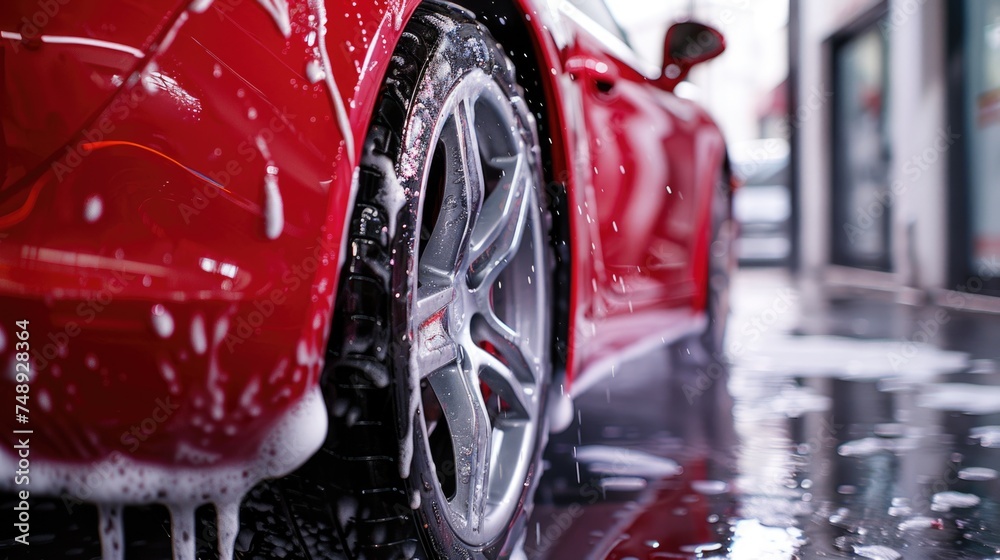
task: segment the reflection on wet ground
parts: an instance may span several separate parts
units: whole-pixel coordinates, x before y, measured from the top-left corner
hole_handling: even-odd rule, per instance
[[[737,277],[726,358],[706,356],[694,340],[683,340],[642,359],[623,364],[578,399],[577,421],[566,431],[551,437],[547,460],[524,548],[528,559],[653,559],[692,558],[775,559],[812,558],[1000,559],[1000,372],[995,365],[1000,353],[994,342],[1000,317],[857,300],[805,306],[777,274],[753,270]]]

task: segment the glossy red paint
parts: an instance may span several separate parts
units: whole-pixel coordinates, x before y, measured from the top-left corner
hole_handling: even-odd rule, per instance
[[[733,512],[725,500],[699,492],[699,485],[712,487],[725,485],[720,481],[707,481],[707,459],[699,458],[685,464],[683,475],[674,480],[656,481],[657,490],[627,517],[608,531],[596,548],[594,557],[609,560],[683,558],[710,556],[716,551],[726,550],[728,535],[716,527],[717,520]],[[723,488],[712,488],[713,492],[721,492]]]
[[[202,466],[187,449],[204,450],[222,462],[238,462],[256,453],[267,430],[319,381],[352,194],[352,176],[388,60],[417,2],[400,0],[326,1],[328,82],[317,71],[320,11],[314,1],[293,0],[286,19],[271,16],[256,0],[216,0],[200,13],[178,0],[116,2],[115,6],[51,2],[60,9],[49,15],[33,0],[17,0],[0,6],[4,72],[2,121],[7,173],[0,195],[0,327],[8,342],[0,345],[0,367],[7,369],[15,353],[9,337],[14,320],[31,320],[36,456],[74,462],[95,461],[119,450],[138,460],[171,465]],[[725,158],[721,134],[702,109],[667,92],[608,51],[581,24],[542,1],[515,0],[532,35],[536,59],[545,77],[545,113],[552,136],[552,178],[567,185],[572,238],[571,339],[567,379],[623,350],[622,341],[597,345],[597,336],[634,317],[637,324],[663,326],[663,317],[696,316],[704,307],[710,197]],[[135,431],[159,399],[171,398],[181,406],[151,433]],[[32,33],[23,21],[49,20]]]
[[[668,91],[674,85],[620,57],[589,30],[595,25],[573,9],[556,14],[526,0],[520,5],[529,15],[541,67],[556,69],[546,91],[550,130],[564,131],[552,146],[556,179],[568,184],[574,261],[569,356],[567,367],[568,383],[588,370],[601,368],[633,344],[640,346],[678,333],[678,322],[690,329],[699,328],[706,303],[711,199],[716,181],[724,181],[725,145],[721,132],[703,108]]]

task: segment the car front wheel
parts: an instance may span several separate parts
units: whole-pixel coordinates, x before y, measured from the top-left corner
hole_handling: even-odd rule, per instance
[[[331,412],[331,435],[327,451],[339,459],[343,472],[331,472],[330,477],[342,479],[337,518],[350,553],[365,558],[497,558],[506,556],[524,528],[545,441],[545,399],[551,374],[550,335],[552,310],[550,276],[552,264],[535,126],[508,60],[485,29],[463,10],[434,5],[419,7],[395,52],[365,144],[331,347],[334,354],[326,385]]]

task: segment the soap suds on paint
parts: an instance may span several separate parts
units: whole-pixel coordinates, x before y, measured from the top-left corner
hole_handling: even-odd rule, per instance
[[[322,395],[318,386],[306,393],[301,401],[291,407],[267,436],[255,457],[245,462],[200,468],[183,468],[135,461],[123,453],[114,452],[105,460],[91,463],[69,464],[41,459],[32,462],[32,490],[40,495],[88,496],[88,500],[100,504],[100,532],[105,560],[121,560],[122,556],[114,554],[115,542],[123,552],[122,508],[127,505],[160,503],[170,510],[175,560],[195,560],[195,510],[202,504],[215,504],[218,517],[220,556],[222,560],[231,560],[239,522],[239,504],[250,489],[264,479],[284,476],[298,468],[319,449],[326,437],[328,416]],[[0,448],[0,469],[9,473],[17,469],[17,458],[4,448]],[[0,488],[10,490],[13,479],[0,478]]]
[[[291,34],[291,27],[289,7],[287,0],[258,0],[259,5],[270,15],[284,37],[288,38]]]
[[[264,182],[264,204],[263,211],[265,234],[269,240],[274,240],[281,236],[284,226],[284,216],[283,199],[280,192],[278,178],[279,168],[273,161],[269,147],[262,137],[258,136],[256,140],[256,145],[262,156],[266,160]]]
[[[171,337],[174,331],[175,325],[172,316],[166,308],[162,304],[158,304],[153,307],[151,315],[152,324],[154,330],[159,337],[165,339]]]
[[[331,72],[331,65],[326,44],[326,38],[328,19],[324,0],[309,0],[309,4],[316,17],[317,33],[318,60],[322,65],[325,81],[337,119],[339,131],[345,142],[345,148],[349,163],[354,167],[355,152],[353,132],[343,99]]]
[[[207,349],[207,340],[204,319],[200,314],[196,314],[192,320],[190,336],[191,336],[191,345],[196,354],[203,355]]]
[[[283,200],[279,188],[277,174],[277,167],[270,165],[264,179],[265,201],[264,209],[265,227],[265,234],[269,240],[274,240],[281,236],[284,226],[284,217]]]

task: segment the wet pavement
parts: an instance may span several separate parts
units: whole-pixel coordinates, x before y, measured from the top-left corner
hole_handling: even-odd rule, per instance
[[[695,338],[680,340],[639,359],[619,364],[578,398],[575,422],[565,431],[551,437],[521,560],[630,560],[724,558],[747,560],[845,558],[937,560],[954,559],[1000,559],[1000,349],[1000,316],[898,304],[873,298],[804,301],[780,272],[752,268],[735,276],[728,344],[723,355],[709,355]],[[33,549],[42,558],[95,558],[99,553],[93,506],[39,501]],[[146,508],[128,518],[129,558],[170,558],[166,512]],[[208,509],[199,509],[198,558],[214,558],[215,536]],[[246,507],[242,519],[249,535],[275,525],[272,508]],[[264,484],[250,496],[250,504],[282,503],[274,486]],[[236,557],[281,557],[274,552],[257,552]],[[279,544],[293,538],[279,535],[270,539]],[[239,540],[237,551],[251,546]]]
[[[639,360],[621,364],[578,399],[577,419],[569,429],[552,437],[524,549],[528,559],[669,559],[676,558],[791,559],[835,558],[908,559],[1000,559],[1000,373],[999,316],[861,298],[802,301],[781,272],[755,269],[740,272],[734,281],[733,312],[725,355],[708,356],[694,340],[681,340]]]

